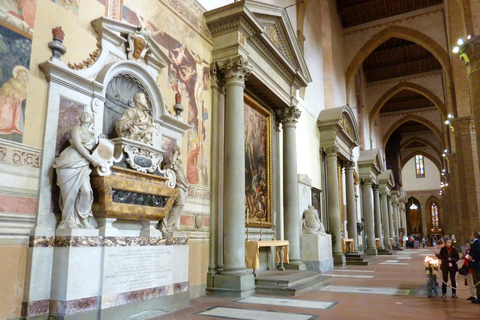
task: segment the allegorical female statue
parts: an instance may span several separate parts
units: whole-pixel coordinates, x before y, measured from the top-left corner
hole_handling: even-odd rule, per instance
[[[311,234],[318,234],[323,236],[327,235],[325,231],[325,229],[322,222],[320,221],[319,217],[318,212],[313,206],[309,205],[307,210],[304,213],[303,229],[304,233]]]
[[[125,110],[121,117],[116,124],[116,131],[119,137],[124,137],[135,141],[139,141],[148,144],[152,144],[153,135],[157,130],[155,124],[153,123],[153,119],[147,111],[150,110],[144,93],[140,91],[133,96],[134,107]]]
[[[172,154],[170,158],[171,169],[175,172],[176,178],[176,184],[175,189],[178,190],[178,194],[176,198],[173,206],[169,214],[164,218],[160,222],[159,230],[163,232],[168,233],[179,230],[178,222],[181,214],[185,205],[188,192],[189,183],[185,174],[183,170],[181,151],[180,147],[176,144],[172,150]]]
[[[72,128],[71,133],[70,146],[63,151],[58,158],[56,158],[54,164],[57,174],[57,184],[60,188],[60,198],[59,202],[62,213],[62,219],[58,227],[61,229],[84,228],[94,228],[88,221],[88,218],[92,216],[93,193],[90,182],[90,164],[96,167],[100,165],[99,161],[93,157],[90,152],[95,145],[95,138],[93,133],[90,128],[93,122],[93,117],[90,113],[84,112],[80,119],[81,124]]]

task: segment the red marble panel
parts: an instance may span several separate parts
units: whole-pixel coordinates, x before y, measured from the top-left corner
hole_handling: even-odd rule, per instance
[[[4,195],[0,195],[0,212],[23,213],[28,213],[35,214],[37,211],[37,206],[38,200],[33,198],[27,198],[19,197]]]

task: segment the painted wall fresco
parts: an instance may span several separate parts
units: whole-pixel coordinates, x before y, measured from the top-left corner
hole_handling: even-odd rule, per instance
[[[80,0],[50,0],[53,2],[59,5],[67,10],[71,13],[78,16],[79,7],[80,3]],[[23,1],[27,1],[29,0],[25,0]],[[33,0],[35,1],[37,0]]]
[[[23,142],[23,138],[25,114],[25,109],[29,79],[29,72],[31,49],[31,40],[26,34],[20,33],[11,26],[0,24],[0,122],[0,138],[18,142]]]
[[[187,176],[188,182],[192,185],[198,185],[207,186],[209,174],[208,171],[207,155],[204,146],[207,140],[209,113],[205,101],[207,92],[210,86],[210,82],[209,63],[189,48],[158,28],[154,22],[146,20],[127,7],[123,8],[123,18],[130,23],[137,25],[142,25],[151,31],[150,33],[157,43],[168,50],[168,54],[173,63],[168,66],[168,88],[174,92],[179,92],[182,96],[182,105],[186,107],[188,124],[192,125],[192,129],[188,130],[184,136],[187,140]]]
[[[4,22],[13,26],[19,30],[30,34],[34,26],[37,3],[37,0],[0,0],[0,20]]]

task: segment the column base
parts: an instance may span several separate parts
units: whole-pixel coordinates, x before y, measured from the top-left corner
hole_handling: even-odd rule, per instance
[[[344,254],[342,253],[334,253],[333,255],[334,265],[337,266],[345,266],[346,264],[346,259]]]
[[[213,276],[213,287],[208,287],[207,290],[210,294],[221,296],[243,297],[247,297],[253,295],[255,291],[255,279],[253,273],[245,273],[241,274],[217,274]]]
[[[307,266],[306,265],[303,261],[299,260],[295,261],[291,261],[287,264],[284,264],[284,268],[290,270],[307,270]]]
[[[387,250],[392,250],[392,248],[391,244],[387,244],[389,245],[384,245],[384,249]]]
[[[369,255],[377,255],[378,253],[376,248],[367,248],[366,250],[366,254]]]

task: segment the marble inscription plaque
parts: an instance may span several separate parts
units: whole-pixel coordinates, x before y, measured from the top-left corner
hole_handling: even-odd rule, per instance
[[[104,265],[103,290],[103,294],[112,294],[132,291],[149,288],[157,287],[173,283],[172,262],[173,255],[172,248],[167,246],[157,246],[155,247],[115,247],[105,248]]]

